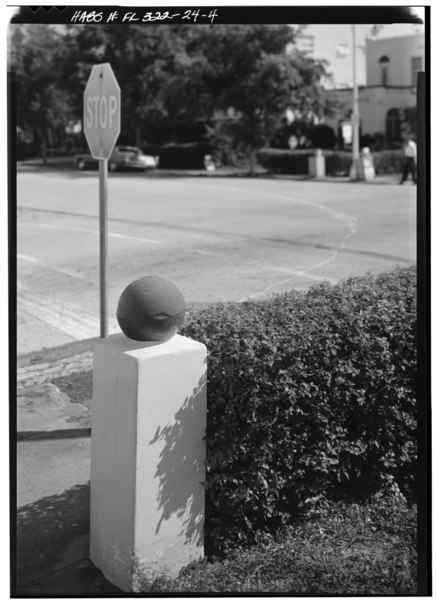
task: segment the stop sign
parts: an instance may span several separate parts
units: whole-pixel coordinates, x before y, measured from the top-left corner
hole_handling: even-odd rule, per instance
[[[84,93],[84,131],[93,159],[109,159],[120,132],[120,112],[121,92],[109,62],[93,66]]]

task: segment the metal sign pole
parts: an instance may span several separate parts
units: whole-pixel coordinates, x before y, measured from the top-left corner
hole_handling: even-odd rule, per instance
[[[83,131],[88,143],[92,157],[99,162],[99,192],[100,258],[100,337],[105,339],[108,335],[107,294],[107,190],[108,161],[120,132],[120,117],[121,95],[120,89],[109,63],[93,65],[84,93]]]
[[[107,311],[107,293],[106,284],[107,262],[107,185],[108,163],[108,159],[99,159],[99,193],[100,237],[100,337],[105,338],[108,334]]]

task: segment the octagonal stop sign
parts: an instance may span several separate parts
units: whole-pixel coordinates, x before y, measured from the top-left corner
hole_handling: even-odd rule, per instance
[[[120,132],[120,112],[121,92],[109,62],[93,66],[84,93],[84,113],[83,128],[93,159],[109,159]]]

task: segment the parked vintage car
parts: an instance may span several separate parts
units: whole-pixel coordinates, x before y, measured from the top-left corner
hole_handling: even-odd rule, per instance
[[[139,148],[132,146],[120,146],[115,147],[108,161],[108,170],[112,171],[124,169],[140,170],[153,169],[158,167],[159,157],[144,154]],[[75,156],[75,164],[79,170],[83,170],[97,166],[98,161],[89,154],[79,154]]]

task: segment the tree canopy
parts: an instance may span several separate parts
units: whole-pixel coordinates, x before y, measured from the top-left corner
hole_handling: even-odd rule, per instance
[[[71,112],[67,93],[60,81],[60,76],[67,57],[59,32],[54,28],[41,25],[25,25],[21,26],[12,26],[10,37],[10,66],[15,71],[17,89],[16,98],[17,122],[21,128],[33,131],[41,146],[44,158],[47,146],[51,145],[53,132],[60,128],[64,130]]]
[[[122,134],[130,143],[182,141],[187,131],[194,135],[207,131],[215,144],[226,137],[249,153],[266,144],[282,121],[286,110],[290,108],[302,118],[321,117],[335,109],[321,85],[327,65],[296,50],[294,44],[298,29],[288,25],[131,25],[120,27],[116,25],[70,25],[56,28],[34,25],[15,25],[11,37],[11,62],[17,75],[19,124],[24,127],[38,126],[42,132],[55,122],[82,118],[83,92],[93,64],[110,62],[122,92]]]

